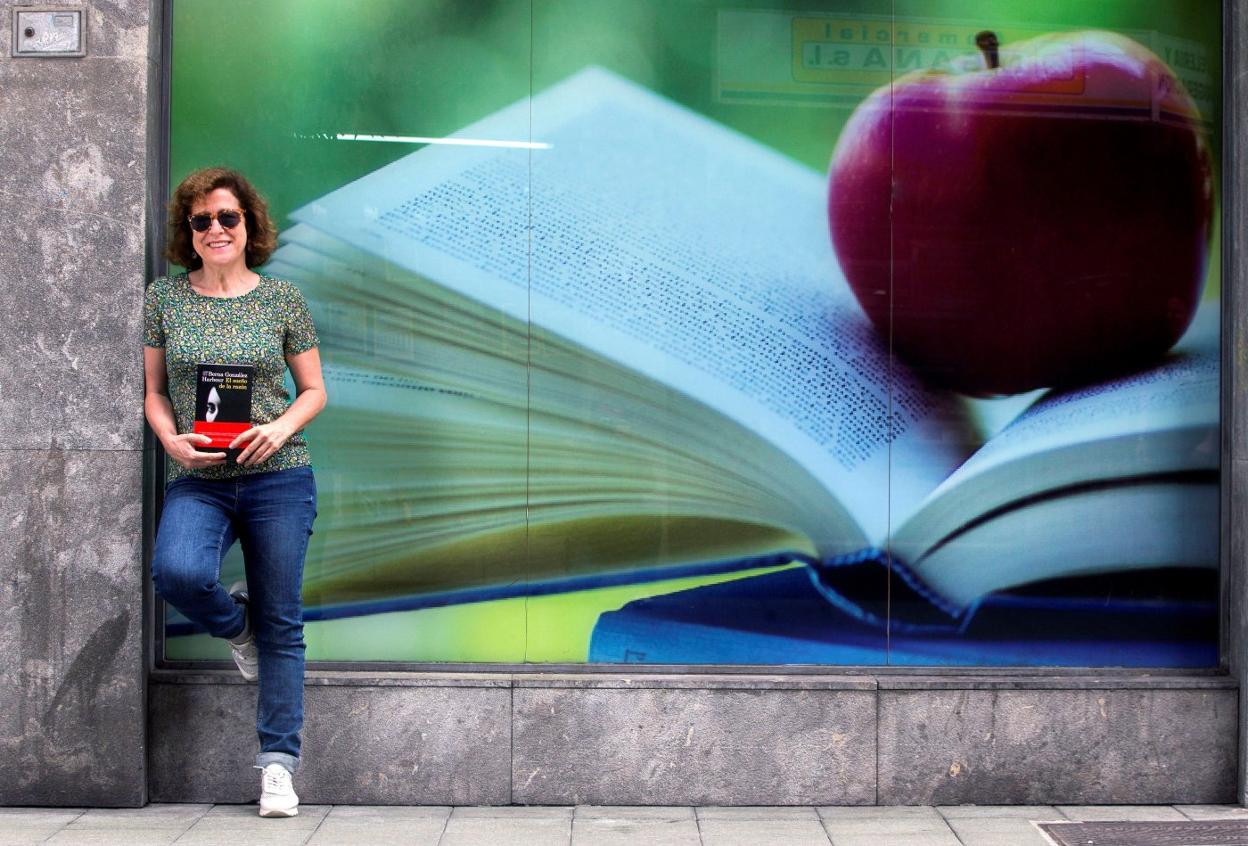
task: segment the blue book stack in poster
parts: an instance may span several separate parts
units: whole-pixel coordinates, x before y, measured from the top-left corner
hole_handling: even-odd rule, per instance
[[[930,620],[928,606],[894,578],[894,618],[882,620],[857,615],[828,601],[817,575],[805,566],[636,601],[601,616],[591,637],[590,662],[662,664],[989,665],[1206,667],[1216,665],[1217,621],[1216,584],[1169,570],[1143,574],[1153,583],[1152,594],[1113,596],[1122,589],[1106,579],[1050,585],[1047,589],[990,596],[966,614],[943,625]],[[1176,584],[1184,581],[1188,598],[1175,599]],[[905,618],[914,611],[924,622]],[[1166,599],[1152,598],[1164,589]]]

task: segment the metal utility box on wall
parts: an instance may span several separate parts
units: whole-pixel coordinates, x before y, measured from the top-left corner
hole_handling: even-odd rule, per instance
[[[65,58],[82,57],[86,55],[86,12],[84,6],[60,6],[56,7],[20,7],[12,9],[12,28],[13,38],[11,55],[15,58],[33,57],[48,58]]]

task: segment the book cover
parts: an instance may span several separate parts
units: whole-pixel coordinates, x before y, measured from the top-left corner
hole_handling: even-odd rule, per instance
[[[251,405],[255,369],[253,365],[205,363],[196,365],[196,394],[195,415],[192,432],[210,437],[211,443],[196,445],[199,451],[211,452],[226,451],[228,461],[236,461],[242,449],[228,449],[229,445],[237,436],[251,427]]]

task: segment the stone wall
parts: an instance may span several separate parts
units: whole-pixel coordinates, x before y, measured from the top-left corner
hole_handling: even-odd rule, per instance
[[[1220,804],[1235,798],[1237,694],[1234,681],[1223,675],[1104,673],[843,674],[835,675],[622,674],[617,671],[588,674],[311,673],[299,794],[308,803],[384,804],[667,805],[1119,804]],[[151,800],[162,802],[245,802],[253,799],[255,688],[230,671],[158,672],[151,679],[150,740]]]
[[[0,226],[0,521],[0,804],[140,805],[145,799],[143,537],[142,472],[144,441],[139,333],[145,269],[149,75],[149,9],[147,0],[98,0],[87,5],[88,56],[81,58],[10,58],[12,2],[0,2]]]

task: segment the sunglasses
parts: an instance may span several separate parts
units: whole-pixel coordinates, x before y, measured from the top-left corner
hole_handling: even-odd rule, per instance
[[[214,219],[218,221],[223,229],[231,229],[239,225],[244,216],[244,211],[239,209],[224,209],[214,213],[201,213],[189,215],[187,219],[192,230],[203,233],[209,230]]]

